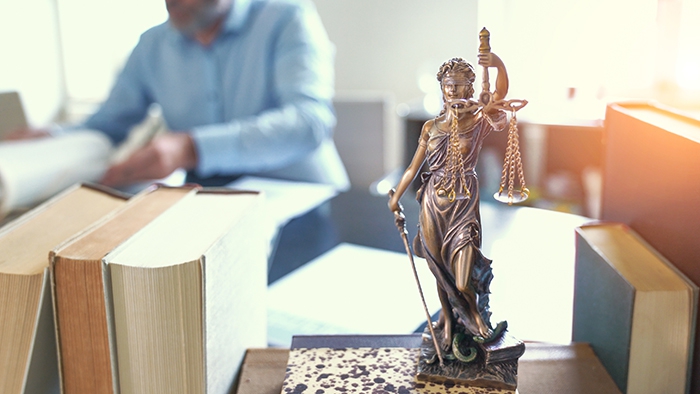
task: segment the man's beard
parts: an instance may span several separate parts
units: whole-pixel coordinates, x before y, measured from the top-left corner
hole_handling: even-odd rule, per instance
[[[222,16],[226,14],[230,8],[230,2],[222,1],[224,2],[214,2],[199,9],[189,22],[182,24],[177,23],[170,17],[169,20],[170,24],[183,34],[187,36],[193,36],[200,31],[210,27],[219,20]]]

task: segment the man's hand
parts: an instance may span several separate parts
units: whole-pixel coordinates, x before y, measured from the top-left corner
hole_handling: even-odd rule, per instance
[[[48,137],[52,135],[47,131],[49,130],[41,129],[21,128],[12,131],[6,134],[2,139],[7,141],[12,140],[25,140],[41,138]]]
[[[193,141],[189,134],[181,132],[172,132],[157,136],[148,144],[134,152],[128,159],[109,168],[100,182],[107,186],[121,186],[143,181],[154,180],[165,178],[179,168],[190,170],[196,166],[197,162],[196,152]]]

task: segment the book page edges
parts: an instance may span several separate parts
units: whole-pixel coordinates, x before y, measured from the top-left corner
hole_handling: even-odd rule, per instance
[[[174,385],[181,388],[178,384],[202,382],[201,387],[196,392],[205,393],[206,373],[204,366],[204,316],[203,281],[202,258],[175,265],[154,268],[133,266],[104,262],[112,286],[110,302],[113,307],[114,335],[117,351],[117,369],[121,392],[144,389],[143,385],[153,384],[159,382],[164,385]],[[174,273],[179,277],[180,272],[190,266],[196,266],[197,277],[195,281],[191,281],[191,276],[186,276],[184,291],[188,288],[187,283],[196,285],[198,298],[195,304],[199,311],[197,317],[188,315],[175,326],[167,325],[180,331],[177,336],[185,339],[187,330],[195,327],[201,334],[198,339],[199,345],[194,348],[178,342],[165,342],[160,344],[168,348],[158,347],[164,354],[183,351],[178,348],[184,346],[184,353],[178,361],[189,360],[180,367],[184,375],[177,374],[173,377],[180,381],[171,381],[165,376],[174,372],[172,368],[162,369],[163,374],[150,375],[150,383],[143,380],[141,374],[134,373],[134,368],[143,368],[158,354],[150,353],[145,349],[140,350],[137,355],[132,355],[131,348],[134,344],[129,342],[134,339],[131,335],[153,335],[153,332],[145,332],[144,327],[149,326],[149,322],[161,327],[166,320],[159,317],[160,313],[171,312],[163,310],[152,310],[130,303],[129,299],[144,300],[145,293],[140,295],[133,292],[138,286],[126,278],[153,276],[153,271],[162,271],[168,279],[172,279]],[[134,316],[129,314],[127,309],[134,309],[149,316],[147,321],[133,320]],[[166,286],[166,282],[160,282],[160,286],[156,285],[155,288],[172,292],[173,288]],[[162,292],[154,292],[152,287],[147,293],[157,299],[164,296]],[[188,311],[186,303],[178,305],[180,313]],[[193,358],[192,352],[200,353],[200,357]],[[174,387],[160,387],[166,391]],[[138,272],[148,272],[139,276]],[[201,364],[201,370],[197,364]]]
[[[684,303],[678,308],[683,309],[687,308],[690,300],[678,292],[636,292],[633,309],[635,317],[632,325],[629,358],[629,374],[627,378],[627,391],[631,393],[644,392],[685,393],[692,359],[692,348],[688,345],[694,336],[684,315],[679,314],[677,304]]]

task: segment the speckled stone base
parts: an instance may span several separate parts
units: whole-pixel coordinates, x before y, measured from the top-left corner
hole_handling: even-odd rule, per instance
[[[470,387],[447,380],[442,382],[420,381],[416,379],[416,366],[421,353],[419,348],[344,348],[340,349],[324,348],[300,348],[291,350],[287,367],[282,393],[291,394],[370,393],[425,394],[517,394],[517,391],[494,388]]]
[[[523,342],[516,339],[505,332],[496,340],[487,344],[470,343],[477,348],[477,358],[469,363],[464,363],[458,360],[450,360],[447,355],[443,355],[444,363],[442,367],[435,357],[435,349],[428,329],[426,327],[421,346],[421,352],[418,363],[416,375],[418,380],[441,383],[446,382],[454,382],[469,386],[515,390],[517,385],[518,358],[524,353],[525,349]],[[442,330],[436,329],[435,333],[439,338],[442,334]],[[466,349],[462,349],[462,353],[467,353]]]

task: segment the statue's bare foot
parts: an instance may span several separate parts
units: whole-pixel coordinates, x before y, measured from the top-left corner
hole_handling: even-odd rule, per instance
[[[441,346],[444,351],[449,351],[452,341],[452,329],[451,324],[445,324],[443,332],[443,337],[441,342]]]
[[[479,334],[482,338],[487,339],[491,338],[491,337],[493,334],[493,330],[487,328],[484,330],[480,330],[480,334]]]
[[[443,328],[445,325],[445,317],[444,313],[440,313],[439,316],[437,323],[434,327],[438,328],[439,329]]]
[[[477,326],[479,332],[479,336],[486,339],[491,337],[494,333],[493,331],[485,322],[481,317],[482,316],[474,316],[475,318],[475,322]]]
[[[491,341],[497,338],[506,330],[508,326],[506,321],[499,322],[494,330],[489,329],[485,336],[483,332],[479,335],[472,338],[479,343],[486,343]]]

